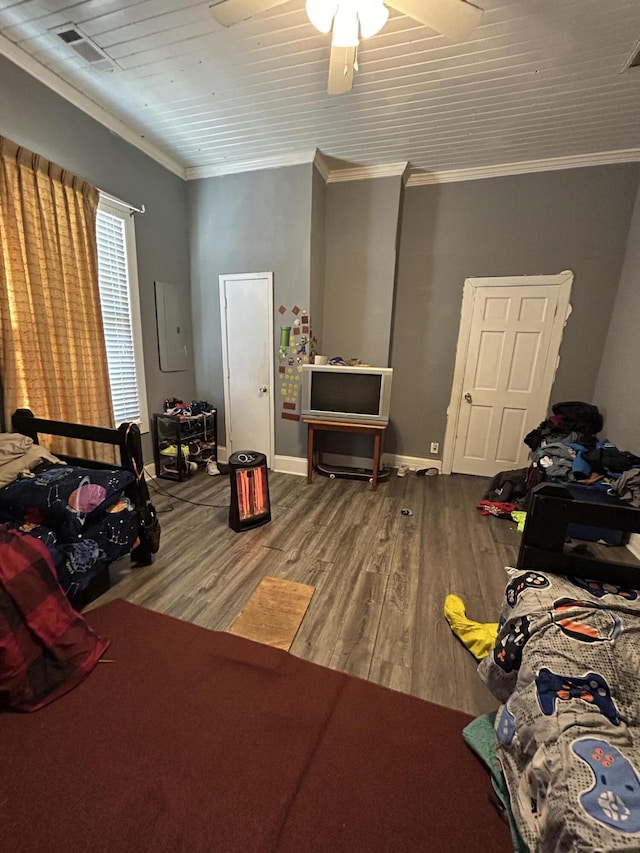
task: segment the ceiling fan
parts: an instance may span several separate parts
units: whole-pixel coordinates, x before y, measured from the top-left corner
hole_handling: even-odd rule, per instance
[[[465,0],[383,0],[306,0],[306,11],[311,22],[320,32],[327,33],[333,29],[328,86],[328,94],[341,94],[352,89],[354,72],[357,68],[357,50],[360,38],[368,38],[380,31],[388,19],[389,7],[439,32],[453,41],[461,41],[467,38],[478,24],[482,15],[482,9]],[[290,0],[220,0],[211,6],[212,15],[221,25],[228,27],[285,3]]]

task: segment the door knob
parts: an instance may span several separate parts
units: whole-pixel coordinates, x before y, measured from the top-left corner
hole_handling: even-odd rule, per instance
[[[464,396],[465,401],[470,404],[472,403],[472,397],[470,393],[468,391]]]
[[[261,393],[265,393],[268,391],[268,387],[265,385],[259,387],[260,394]]]

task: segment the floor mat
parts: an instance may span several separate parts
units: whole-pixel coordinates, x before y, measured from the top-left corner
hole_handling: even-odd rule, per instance
[[[229,629],[230,633],[283,650],[288,651],[301,624],[316,587],[277,578],[265,576]]]

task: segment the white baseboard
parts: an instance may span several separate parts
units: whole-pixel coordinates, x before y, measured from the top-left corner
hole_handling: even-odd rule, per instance
[[[429,468],[436,468],[440,473],[442,470],[442,463],[441,459],[425,458],[391,454],[383,454],[383,463],[390,467],[397,468],[403,465],[407,465],[410,470],[419,470]]]
[[[436,468],[440,473],[442,468],[442,462],[438,459],[425,458],[391,454],[383,454],[382,463],[388,467],[398,468],[402,465],[406,465],[412,470],[418,470],[428,468]],[[305,477],[307,473],[307,461],[305,457],[299,457],[276,455],[273,470],[282,473],[286,473]],[[371,458],[345,456],[340,454],[325,453],[322,458],[325,463],[357,468],[370,468],[372,463]],[[219,448],[219,461],[225,461],[222,457],[223,448]]]
[[[307,460],[303,457],[299,457],[276,455],[272,469],[277,472],[307,477]]]
[[[271,470],[282,473],[292,474],[299,476],[306,476],[307,472],[307,462],[305,457],[296,457],[276,454],[274,460]],[[228,454],[226,446],[218,446],[217,459],[218,463],[228,464]]]
[[[307,472],[307,462],[305,457],[296,457],[276,454],[271,469],[278,472],[292,474],[300,476],[306,476]],[[217,449],[217,461],[222,464],[228,464],[228,452],[226,447],[219,445]]]
[[[631,534],[629,541],[627,545],[627,549],[637,558],[640,559],[640,534]]]
[[[442,469],[442,460],[383,453],[381,462],[388,467],[398,468],[402,465],[406,465],[412,470],[418,470],[428,468],[436,468],[440,473]],[[302,476],[307,476],[307,461],[305,457],[298,457],[282,455],[276,455],[272,471]],[[351,457],[328,453],[323,455],[324,461],[330,464],[343,465],[358,468],[370,468],[372,462],[371,458]],[[226,446],[217,446],[217,462],[224,464],[228,463],[228,455]],[[145,464],[145,473],[148,478],[155,479],[155,463]],[[640,552],[640,541],[635,545]],[[639,541],[640,536],[636,537]]]

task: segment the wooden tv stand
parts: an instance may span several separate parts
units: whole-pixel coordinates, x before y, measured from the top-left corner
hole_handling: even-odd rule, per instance
[[[312,484],[313,468],[315,432],[334,431],[370,435],[374,436],[374,444],[373,467],[371,481],[371,489],[376,491],[381,454],[381,439],[387,425],[379,424],[368,424],[307,418],[302,419],[308,426],[307,459],[307,484]]]

